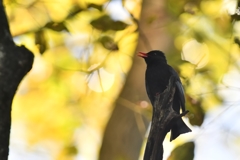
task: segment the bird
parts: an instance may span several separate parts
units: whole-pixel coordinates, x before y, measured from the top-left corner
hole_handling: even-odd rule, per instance
[[[167,60],[164,53],[161,51],[157,50],[153,50],[147,53],[141,52],[140,53],[139,51],[138,56],[143,57],[145,61],[147,66],[145,74],[145,83],[147,94],[151,102],[152,106],[154,106],[154,103],[156,95],[162,93],[167,87],[171,76],[175,76],[176,77],[175,88],[176,86],[176,91],[174,95],[173,102],[173,110],[179,114],[180,114],[180,109],[181,109],[183,113],[186,109],[185,108],[185,101],[184,90],[180,79],[176,71],[169,65],[168,66]],[[179,135],[184,133],[191,132],[191,129],[183,122],[182,118],[180,118],[172,125],[171,132],[170,141],[176,139]]]

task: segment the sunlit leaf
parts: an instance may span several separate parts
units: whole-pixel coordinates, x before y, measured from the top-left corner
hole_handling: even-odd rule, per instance
[[[64,0],[55,2],[53,1],[54,2],[44,1],[38,0],[39,2],[44,4],[45,8],[47,8],[47,12],[45,9],[45,15],[49,15],[47,16],[50,17],[51,21],[58,22],[62,21],[68,16],[69,12],[71,9],[74,3],[73,3],[70,1]]]
[[[194,142],[188,142],[184,144],[177,147],[173,150],[171,154],[168,158],[167,160],[193,160],[194,156],[194,146],[195,148]]]
[[[210,18],[214,17],[218,17],[216,16],[220,15],[220,11],[222,10],[218,9],[222,6],[223,1],[211,1],[203,0],[202,2],[201,0],[200,7],[202,12]]]
[[[114,83],[115,79],[115,75],[108,72],[103,68],[99,68],[101,69],[95,71],[90,75],[89,76],[87,80],[88,87],[92,90],[96,92],[105,92],[109,90],[112,86]]]
[[[188,42],[183,46],[182,53],[182,59],[188,61],[193,64],[195,64],[197,69],[200,68],[204,67],[208,62],[209,60],[209,50],[207,45],[203,43],[200,43],[195,40],[192,40]]]

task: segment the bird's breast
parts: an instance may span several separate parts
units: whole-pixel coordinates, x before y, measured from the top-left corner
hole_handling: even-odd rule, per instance
[[[171,75],[169,71],[167,70],[166,70],[159,68],[153,69],[155,68],[148,68],[146,71],[145,80],[146,78],[146,83],[148,84],[152,91],[153,90],[159,92],[163,92],[166,88]]]
[[[155,67],[148,67],[146,71],[145,80],[147,93],[153,105],[154,99],[155,101],[156,94],[159,94],[163,92],[167,87],[169,79],[171,75],[171,74],[166,66],[159,66]]]

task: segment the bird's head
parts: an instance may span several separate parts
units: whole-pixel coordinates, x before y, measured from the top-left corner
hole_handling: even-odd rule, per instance
[[[164,53],[158,50],[154,50],[152,51],[151,51],[147,53],[139,52],[138,55],[139,56],[143,58],[145,59],[143,60],[145,60],[147,64],[163,63],[167,63],[166,57],[165,57]]]

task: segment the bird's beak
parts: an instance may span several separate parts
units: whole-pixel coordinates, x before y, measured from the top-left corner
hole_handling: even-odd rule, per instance
[[[144,58],[148,57],[147,53],[139,52],[138,51],[138,56]]]

